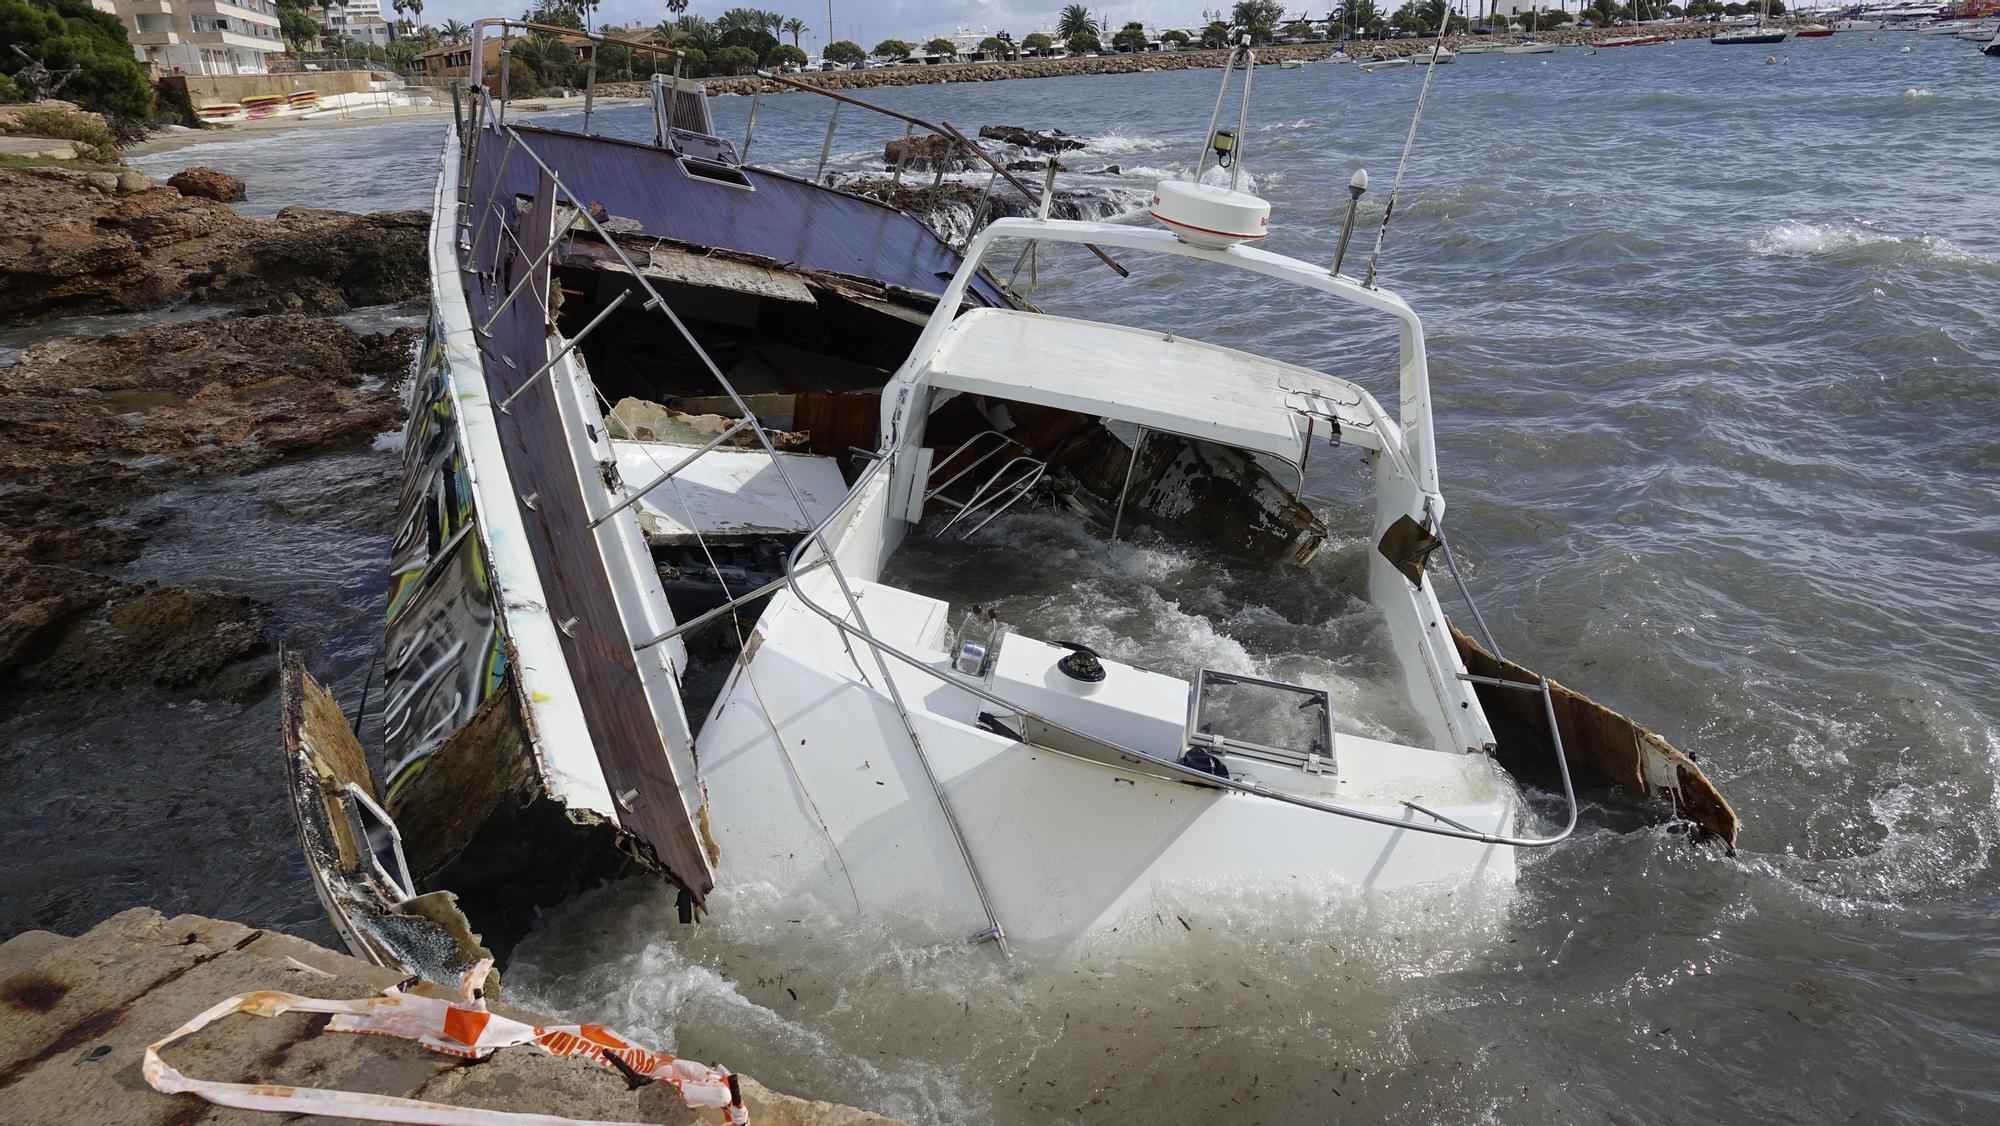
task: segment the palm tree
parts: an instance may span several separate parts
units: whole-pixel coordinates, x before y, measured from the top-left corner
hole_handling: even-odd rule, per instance
[[[1086,5],[1073,3],[1065,7],[1059,15],[1057,23],[1057,31],[1065,40],[1085,32],[1096,34],[1099,30],[1099,23],[1092,17]]]
[[[660,28],[669,45],[683,45],[700,50],[706,55],[711,56],[719,49],[721,30],[708,19],[698,14],[686,14],[662,23]]]
[[[810,30],[800,17],[791,17],[784,20],[782,26],[783,32],[791,36],[795,47],[800,47],[800,41],[803,34]]]
[[[465,43],[469,37],[471,27],[462,21],[455,19],[447,19],[442,26],[442,33],[448,43],[456,45]]]

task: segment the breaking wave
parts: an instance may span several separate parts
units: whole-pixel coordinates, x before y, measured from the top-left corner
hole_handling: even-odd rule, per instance
[[[1931,235],[1904,236],[1885,233],[1863,223],[1844,221],[1820,223],[1786,220],[1751,242],[1750,250],[1760,256],[1799,259],[1837,257],[1858,254],[1942,264],[1995,264],[1999,259],[1974,252],[1943,238]]]
[[[1114,155],[1161,150],[1170,147],[1175,141],[1157,137],[1137,137],[1115,132],[1084,139],[1084,148],[1076,151],[1093,155]]]

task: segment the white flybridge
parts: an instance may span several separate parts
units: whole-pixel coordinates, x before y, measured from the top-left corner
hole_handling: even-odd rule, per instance
[[[840,912],[939,920],[976,937],[1062,943],[1118,923],[1165,885],[1337,884],[1375,889],[1481,877],[1512,881],[1515,848],[1559,842],[1576,820],[1549,836],[1521,833],[1522,805],[1512,780],[1491,761],[1494,738],[1425,571],[1443,517],[1421,322],[1401,298],[1308,263],[1235,243],[1263,236],[1268,205],[1238,191],[1163,183],[1154,207],[1167,232],[1087,222],[1003,218],[979,233],[906,361],[882,393],[881,445],[847,497],[792,553],[788,584],[768,604],[701,732],[698,750],[723,877]],[[883,582],[890,559],[942,498],[940,478],[983,434],[946,453],[927,433],[941,410],[969,398],[985,418],[1040,408],[1136,428],[1135,463],[1149,436],[1170,435],[1277,461],[1300,477],[1315,440],[1365,449],[1376,484],[1368,587],[1427,738],[1418,746],[1342,733],[1325,690],[1215,671],[1177,677],[967,617],[955,625],[948,604]],[[1164,255],[1254,274],[1319,294],[1337,309],[1394,323],[1400,344],[1398,414],[1350,380],[1164,332],[999,308],[959,309],[983,263],[1022,242],[1082,244]],[[1039,472],[1007,463],[935,529],[985,522],[1026,494]],[[1109,534],[1116,537],[1126,498],[1121,491]],[[1210,127],[1211,148],[1234,149]]]

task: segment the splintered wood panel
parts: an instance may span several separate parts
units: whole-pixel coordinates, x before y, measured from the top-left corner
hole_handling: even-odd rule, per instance
[[[869,393],[846,394],[809,392],[796,395],[794,401],[793,430],[809,432],[809,448],[812,452],[836,458],[845,465],[850,449],[874,450],[878,447],[881,404],[879,394]]]
[[[614,796],[636,791],[636,796],[617,813],[621,825],[653,852],[670,877],[701,899],[712,887],[694,826],[688,816],[599,555],[549,379],[542,379],[496,419],[521,515],[553,621],[575,623],[558,637],[609,790]],[[488,392],[496,402],[507,398],[545,361],[549,348],[545,308],[549,281],[546,265],[480,341]],[[474,296],[475,321],[483,324],[552,237],[555,191],[544,177],[518,233],[519,243],[503,240],[500,274],[484,298]],[[479,294],[478,280],[466,274],[467,293]],[[518,154],[509,167],[535,167]],[[535,496],[532,508],[519,499]]]

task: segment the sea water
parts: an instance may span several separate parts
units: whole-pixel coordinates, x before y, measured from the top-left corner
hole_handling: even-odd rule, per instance
[[[1469,56],[1437,73],[1382,251],[1379,274],[1426,318],[1442,478],[1459,561],[1508,653],[1633,715],[1698,756],[1745,821],[1736,855],[1698,846],[1620,798],[1591,799],[1569,844],[1523,857],[1518,887],[1374,898],[1336,889],[1163,888],[1146,917],[1071,954],[1003,965],[989,948],[925,945],[890,922],[863,927],[784,911],[751,888],[726,889],[698,934],[676,924],[671,896],[648,880],[602,888],[546,918],[509,969],[511,995],[805,1093],[927,1122],[1986,1121],[2000,1119],[2000,960],[1997,956],[1995,627],[2000,625],[2000,137],[2000,73],[1959,41],[1852,33],[1748,53],[1688,44],[1535,57]],[[4,927],[78,927],[141,901],[325,934],[285,821],[271,700],[246,709],[182,703],[143,689],[93,713],[6,719],[7,848],[51,859],[5,868]],[[139,506],[155,537],[127,577],[202,581],[267,599],[345,699],[359,698],[376,645],[396,453],[388,448],[167,492]],[[1068,564],[1014,604],[1083,640],[1134,639],[1162,665],[1316,675],[1361,701],[1385,671],[1337,659],[1371,640],[1340,546],[1293,582],[1142,542],[1106,547],[1028,513],[988,529]],[[1321,65],[1259,72],[1243,168],[1273,205],[1271,249],[1329,261],[1354,169],[1373,177],[1346,269],[1367,265],[1423,73]],[[1255,349],[1358,381],[1394,409],[1393,340],[1309,295],[1136,258],[1129,281],[1076,254],[1042,261],[1036,303]],[[1192,171],[1218,71],[1177,72],[874,90],[869,97],[930,120],[1065,128],[1088,141],[1072,165],[1121,171],[1083,180],[1135,213],[1155,178]],[[199,145],[139,161],[154,173],[208,163],[246,178],[254,215],[290,206],[427,207],[440,128],[418,120]],[[827,118],[816,99],[767,96],[759,112],[755,156],[812,175]],[[845,113],[833,168],[860,169],[902,131]],[[976,595],[1005,577],[919,554],[908,565]],[[644,136],[643,109],[594,114],[598,129]],[[740,138],[750,99],[716,100],[720,132]],[[1366,721],[1387,733],[1408,723],[1391,709]]]

